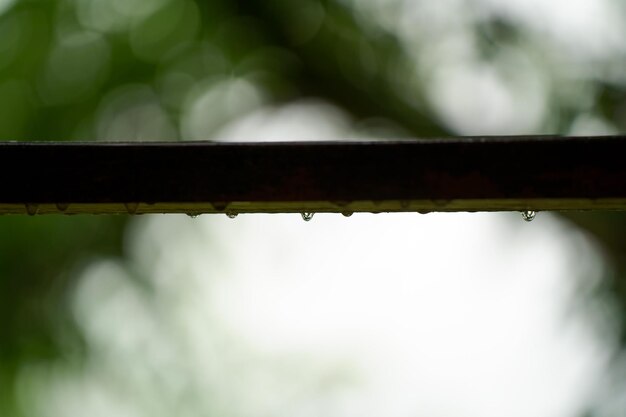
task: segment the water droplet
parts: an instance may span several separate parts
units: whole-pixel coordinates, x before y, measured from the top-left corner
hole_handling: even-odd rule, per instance
[[[226,215],[228,218],[233,219],[237,217],[238,215],[238,213],[232,212],[227,212]]]
[[[342,215],[345,217],[349,217],[353,215],[353,212],[347,211],[343,212],[342,211]]]
[[[55,203],[57,210],[61,212],[65,212],[68,208],[69,207],[69,203]]]
[[[309,221],[313,218],[314,214],[315,213],[309,212],[302,212],[301,215],[303,220],[308,222]]]
[[[126,209],[127,213],[132,215],[136,213],[139,205],[139,203],[125,203],[124,205]]]
[[[185,214],[191,218],[197,218],[199,215],[199,213],[187,213]]]
[[[431,213],[431,211],[427,210],[418,210],[417,212],[420,214],[424,215],[427,214]]]
[[[36,215],[38,211],[39,207],[38,204],[30,203],[26,203],[25,205],[26,213],[31,216]]]
[[[536,216],[536,212],[535,211],[527,210],[521,212],[522,216],[523,219],[528,222],[532,221],[535,217]]]

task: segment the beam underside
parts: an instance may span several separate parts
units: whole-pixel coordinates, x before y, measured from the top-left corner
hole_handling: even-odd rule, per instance
[[[626,209],[626,136],[608,137],[499,137],[369,142],[215,143],[211,142],[145,143],[65,143],[58,142],[0,143],[0,173],[3,183],[0,195],[0,213],[190,213],[375,212],[418,211],[591,210]]]

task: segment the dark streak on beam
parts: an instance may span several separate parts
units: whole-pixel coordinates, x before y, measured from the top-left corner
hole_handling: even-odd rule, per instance
[[[0,196],[0,213],[48,213],[62,211],[68,213],[167,212],[253,212],[452,211],[626,209],[626,136],[609,137],[494,137],[384,142],[213,143],[209,142],[149,143],[0,143],[0,171],[3,181]]]

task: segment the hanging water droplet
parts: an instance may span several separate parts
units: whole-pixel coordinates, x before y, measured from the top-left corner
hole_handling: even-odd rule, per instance
[[[345,217],[349,217],[353,215],[353,212],[349,211],[344,211],[346,212],[342,212],[342,215]]]
[[[528,222],[532,221],[535,217],[536,216],[536,212],[535,211],[527,210],[521,212],[522,216],[523,219]]]
[[[191,218],[195,218],[199,216],[199,213],[187,213],[185,214]]]
[[[55,203],[57,210],[61,212],[65,212],[69,207],[69,203]]]
[[[233,219],[237,217],[238,215],[238,213],[232,212],[227,212],[226,215],[228,218]]]
[[[309,212],[302,212],[301,215],[303,220],[308,222],[309,221],[313,218],[314,214],[315,213]]]
[[[132,215],[136,213],[139,205],[139,203],[125,203],[124,205],[126,209],[127,213]]]
[[[26,203],[25,205],[26,213],[31,216],[36,215],[39,207],[38,204],[30,203]]]

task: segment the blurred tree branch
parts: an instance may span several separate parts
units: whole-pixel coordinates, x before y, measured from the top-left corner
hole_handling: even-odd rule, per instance
[[[297,5],[282,0],[264,1],[238,1],[238,9],[241,14],[257,16],[263,24],[264,32],[272,43],[295,54],[302,63],[291,81],[302,95],[320,97],[334,103],[361,119],[381,117],[397,123],[406,129],[413,137],[442,137],[450,135],[449,131],[428,112],[425,99],[415,96],[415,102],[423,102],[423,108],[417,108],[399,97],[393,85],[405,82],[394,77],[409,76],[400,69],[410,67],[405,51],[394,36],[379,29],[371,29],[373,33],[358,25],[353,13],[334,0],[319,2],[324,7],[326,15],[320,28],[313,38],[302,44],[294,44],[289,35],[289,28],[295,23],[289,20],[295,15],[285,12]],[[374,52],[376,71],[370,71],[360,55],[364,43]]]

